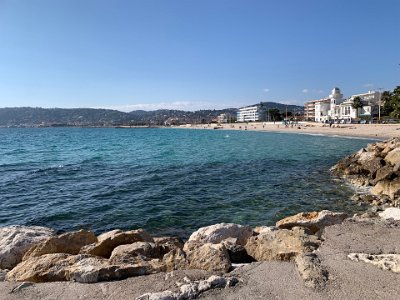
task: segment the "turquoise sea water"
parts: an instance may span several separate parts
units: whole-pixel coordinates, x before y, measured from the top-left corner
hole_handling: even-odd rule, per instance
[[[83,228],[93,230],[98,233],[117,228],[126,229],[144,228],[157,235],[174,234],[185,237],[199,227],[221,222],[231,222],[253,225],[270,225],[283,217],[303,211],[327,209],[352,212],[358,209],[349,199],[352,193],[349,187],[333,179],[328,169],[344,156],[366,146],[369,140],[279,133],[207,130],[161,129],[65,128],[33,128],[29,129],[0,129],[0,226],[16,224],[49,226],[61,232]]]

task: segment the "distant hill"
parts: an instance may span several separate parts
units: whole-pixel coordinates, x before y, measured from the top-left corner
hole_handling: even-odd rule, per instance
[[[123,112],[115,110],[105,109],[77,108],[72,109],[52,108],[15,107],[17,108],[0,108],[0,127],[10,127],[54,126],[111,126],[134,125],[163,125],[166,123],[176,125],[190,123],[208,123],[216,119],[218,115],[225,113],[233,119],[235,118],[237,109],[231,108],[220,110],[201,110],[192,112],[190,111],[172,110],[162,109],[164,110],[146,111],[140,110],[129,112]],[[264,105],[268,108],[274,108],[279,109],[282,113],[286,110],[286,105],[272,102],[264,102],[260,105]],[[299,106],[288,105],[288,110],[293,112],[293,109],[302,110],[303,108]]]

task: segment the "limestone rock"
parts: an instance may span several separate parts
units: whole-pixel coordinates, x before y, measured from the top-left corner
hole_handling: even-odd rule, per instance
[[[305,255],[300,255],[296,256],[295,261],[296,266],[299,273],[304,282],[305,286],[311,288],[319,290],[325,287],[325,285],[328,279],[328,273],[321,265],[319,258],[314,254],[307,254]]]
[[[165,254],[175,249],[180,248],[178,249],[183,249],[184,243],[179,237],[154,237],[154,243],[160,247],[162,253]]]
[[[162,261],[165,266],[167,272],[169,272],[175,270],[181,270],[188,269],[188,261],[187,261],[185,252],[183,252],[183,250],[179,248],[175,248],[163,256],[163,257]]]
[[[56,253],[54,254],[47,254],[37,257],[32,257],[24,261],[19,264],[12,270],[7,274],[6,279],[12,281],[25,281],[38,282],[61,281],[65,281],[67,274],[67,268],[77,262],[77,257],[69,254]]]
[[[255,261],[253,257],[249,256],[244,246],[231,242],[228,241],[230,240],[226,240],[222,242],[226,248],[228,252],[231,263],[237,263],[235,264],[246,263],[250,263]]]
[[[348,256],[349,259],[353,261],[360,261],[364,262],[369,263],[378,267],[383,270],[388,270],[396,273],[400,273],[400,254],[384,254],[374,255],[362,253],[350,253]]]
[[[56,253],[78,254],[80,250],[83,246],[97,242],[97,239],[94,233],[86,230],[80,230],[78,231],[65,233],[58,236],[51,237],[35,245],[28,250],[24,256],[22,260],[26,260],[31,257],[40,256],[45,254]]]
[[[361,168],[361,173],[363,170],[366,171],[371,177],[375,176],[376,172],[383,166],[381,162],[381,158],[375,157],[374,158],[370,160],[363,163],[362,164],[360,168]]]
[[[396,148],[387,153],[386,158],[385,156],[385,161],[393,166],[394,166],[399,163],[400,163],[400,148]]]
[[[70,280],[82,283],[92,283],[104,281],[108,281],[125,279],[130,277],[146,275],[160,271],[149,263],[135,264],[126,264],[116,265],[110,264],[108,260],[96,257],[86,257],[79,260],[74,264],[67,268],[67,273],[66,280]]]
[[[196,241],[196,242],[217,244],[228,238],[236,238],[239,245],[245,245],[248,238],[252,236],[253,234],[251,227],[230,223],[221,223],[201,228],[194,232],[190,237],[188,241],[191,242]]]
[[[199,269],[209,271],[219,271],[226,272],[230,269],[231,265],[228,252],[226,248],[223,244],[219,244],[192,242],[188,241],[185,245],[184,249],[186,253],[187,261],[188,259],[190,269]]]
[[[134,263],[139,260],[148,260],[156,258],[158,259],[162,257],[161,256],[160,247],[154,243],[142,242],[136,242],[131,244],[121,245],[115,248],[112,252],[110,259],[111,262],[116,264],[127,263]]]
[[[274,260],[289,261],[299,254],[309,253],[318,248],[321,242],[316,236],[307,234],[306,229],[298,227],[295,227],[290,230],[284,229],[258,235],[250,238],[245,246],[247,253],[257,261],[270,261]]]
[[[386,165],[378,170],[377,170],[375,178],[375,182],[378,182],[382,180],[389,179],[390,179],[390,177],[393,173],[393,168],[391,166],[387,165]]]
[[[377,183],[371,190],[371,193],[378,196],[383,194],[385,195],[389,195],[390,191],[390,180],[382,180],[378,182]]]
[[[384,219],[389,219],[400,220],[400,208],[388,207],[390,208],[386,208],[383,212],[379,213],[379,216]]]
[[[4,227],[0,228],[0,269],[11,269],[19,263],[26,252],[30,248],[34,245],[54,235],[54,231],[48,228],[36,226],[29,227],[27,226],[14,225],[12,226]]]
[[[110,257],[113,250],[118,246],[127,244],[131,244],[137,242],[155,242],[152,238],[147,232],[142,229],[126,231],[125,232],[117,230],[103,234],[98,237],[98,242],[94,244],[87,245],[81,249],[80,253],[85,254],[89,254],[98,256],[106,258]]]
[[[6,275],[6,279],[12,281],[48,282],[59,281],[67,281],[71,280],[83,283],[91,283],[101,281],[124,279],[129,277],[149,274],[159,271],[153,267],[150,263],[130,265],[113,265],[106,259],[85,254],[73,255],[61,253],[55,253],[51,254],[47,254],[37,257],[31,257],[18,265]]]
[[[285,218],[281,220],[276,223],[276,227],[280,229],[290,229],[296,226],[306,227],[314,233],[322,229],[327,226],[343,223],[341,222],[348,216],[344,213],[339,213],[333,212],[326,210],[318,212],[310,212],[306,213],[304,212]]]

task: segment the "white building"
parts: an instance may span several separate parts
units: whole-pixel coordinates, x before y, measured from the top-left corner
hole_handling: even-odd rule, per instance
[[[228,122],[228,118],[226,114],[220,114],[219,116],[218,114],[217,121],[220,125],[222,123],[226,123]]]
[[[327,122],[332,120],[337,122],[341,121],[350,122],[354,119],[357,119],[361,117],[372,117],[375,110],[379,106],[380,92],[370,91],[368,93],[353,95],[348,99],[344,99],[342,94],[339,88],[335,87],[332,91],[328,98],[314,101],[315,105],[315,122]],[[364,107],[357,109],[353,108],[353,104],[356,97],[360,97]]]
[[[244,107],[239,109],[237,113],[237,122],[250,122],[261,121],[261,110],[259,106],[250,106],[248,107]]]
[[[324,122],[326,121],[328,117],[328,113],[330,110],[331,105],[331,101],[328,97],[328,99],[323,99],[315,101],[315,121],[318,122]]]

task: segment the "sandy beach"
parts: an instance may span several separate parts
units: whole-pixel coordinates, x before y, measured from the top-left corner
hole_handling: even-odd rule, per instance
[[[248,130],[255,131],[278,132],[309,134],[336,136],[342,136],[366,138],[377,139],[382,140],[400,136],[400,124],[333,124],[331,128],[329,124],[325,124],[312,122],[300,122],[296,125],[290,125],[286,126],[280,122],[273,123],[273,122],[257,122],[245,124],[246,123],[224,124],[218,125],[219,130]],[[214,129],[217,125],[206,125],[192,125],[185,128],[204,129]]]

